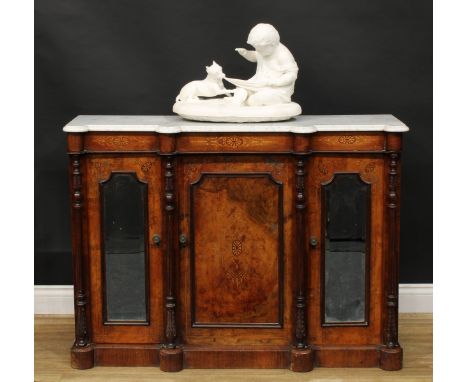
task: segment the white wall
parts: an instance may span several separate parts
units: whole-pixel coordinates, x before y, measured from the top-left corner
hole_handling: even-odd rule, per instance
[[[35,286],[35,314],[73,314],[73,287],[69,285],[59,286],[41,286]],[[400,284],[399,293],[400,297],[399,302],[400,313],[415,313],[432,312],[433,308],[432,293],[433,295],[433,288],[432,284]]]

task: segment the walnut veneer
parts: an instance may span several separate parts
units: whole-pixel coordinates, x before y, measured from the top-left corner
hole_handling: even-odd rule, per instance
[[[183,368],[289,368],[294,371],[311,371],[314,366],[337,367],[380,367],[386,370],[399,370],[402,366],[402,350],[398,342],[399,201],[401,133],[380,131],[324,132],[305,134],[287,132],[225,133],[200,132],[171,134],[143,131],[107,132],[106,131],[68,132],[68,141],[73,237],[76,339],[71,351],[72,367],[83,369],[99,365],[159,365],[163,371],[177,371]],[[366,262],[366,321],[360,324],[324,325],[323,318],[324,259],[323,187],[339,173],[358,174],[363,183],[370,185],[369,246]],[[145,226],[148,318],[145,324],[111,324],[103,319],[104,269],[100,185],[116,173],[132,173],[146,188],[147,209]],[[160,242],[151,241],[155,233],[159,235]]]

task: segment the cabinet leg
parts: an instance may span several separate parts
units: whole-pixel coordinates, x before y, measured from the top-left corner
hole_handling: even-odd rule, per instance
[[[72,346],[71,351],[71,367],[77,369],[88,369],[94,367],[94,348],[92,344],[80,347],[75,345]]]
[[[301,349],[293,348],[291,351],[291,359],[290,370],[296,372],[307,372],[313,370],[314,358],[313,350],[309,348]]]
[[[175,372],[183,370],[183,350],[180,348],[175,348],[173,349],[161,349],[159,354],[160,360],[160,367],[161,371],[170,372]]]
[[[403,348],[399,347],[392,348],[382,347],[380,351],[380,368],[387,371],[394,371],[402,369],[403,357]]]

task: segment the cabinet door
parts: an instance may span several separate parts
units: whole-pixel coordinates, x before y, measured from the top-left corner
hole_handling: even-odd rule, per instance
[[[160,203],[160,187],[161,172],[159,159],[151,156],[88,156],[86,194],[88,221],[92,330],[92,335],[94,343],[159,343],[162,336],[162,252],[152,240],[152,236],[162,233]]]
[[[180,257],[181,281],[181,313],[184,342],[190,344],[289,344],[291,337],[291,285],[292,247],[291,243],[292,217],[292,178],[294,174],[289,160],[285,157],[224,156],[207,158],[195,157],[181,158],[179,177],[180,232],[188,236],[187,247],[181,248]]]
[[[308,192],[310,200],[308,218],[308,225],[310,242],[309,253],[309,342],[317,345],[350,344],[381,344],[381,320],[382,270],[384,202],[384,160],[378,157],[355,156],[319,156],[311,158],[309,163]]]

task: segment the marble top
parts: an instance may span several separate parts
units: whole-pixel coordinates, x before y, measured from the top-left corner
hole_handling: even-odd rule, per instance
[[[136,115],[132,116],[102,115],[81,115],[75,118],[62,129],[66,132],[81,133],[91,131],[114,132],[135,132],[139,131],[172,134],[191,132],[263,132],[268,133],[272,132],[299,133],[307,134],[323,131],[370,131],[405,132],[410,129],[393,115],[380,114],[378,115],[302,115],[288,121],[280,122],[245,123],[227,123],[197,122],[185,120],[178,116],[142,116]]]

